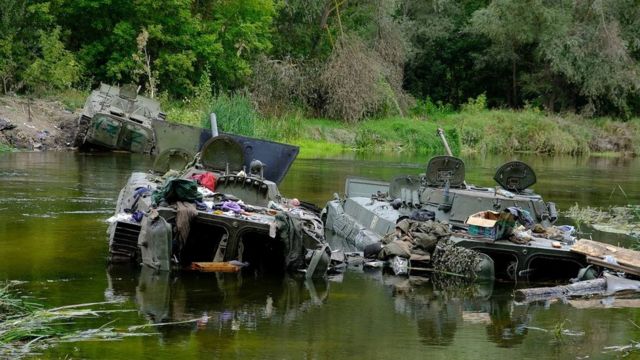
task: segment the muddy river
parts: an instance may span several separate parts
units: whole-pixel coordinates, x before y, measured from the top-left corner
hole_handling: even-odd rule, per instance
[[[109,309],[128,310],[75,321],[78,328],[97,328],[104,325],[126,330],[130,326],[162,322],[179,322],[173,325],[145,328],[150,335],[109,342],[97,341],[64,343],[41,352],[36,358],[146,359],[238,358],[319,359],[481,359],[612,358],[622,354],[605,352],[608,346],[629,344],[640,336],[640,308],[625,306],[637,304],[627,299],[583,300],[522,306],[513,303],[511,293],[517,284],[501,283],[463,287],[443,283],[442,279],[406,279],[355,269],[329,281],[303,282],[296,279],[243,278],[236,275],[196,274],[160,275],[125,267],[107,266],[106,220],[112,213],[117,195],[132,170],[146,170],[151,164],[146,157],[124,154],[12,153],[0,155],[0,280],[20,280],[19,291],[49,306],[110,301]],[[535,190],[563,210],[574,204],[605,206],[640,202],[640,159],[519,156],[534,167],[539,178]],[[321,205],[342,189],[348,174],[388,180],[397,174],[417,174],[423,171],[425,158],[375,158],[353,156],[342,159],[298,160],[281,187],[282,193]],[[494,169],[510,157],[481,157],[467,159],[467,182],[492,187]],[[593,232],[594,239],[629,245],[629,239]]]

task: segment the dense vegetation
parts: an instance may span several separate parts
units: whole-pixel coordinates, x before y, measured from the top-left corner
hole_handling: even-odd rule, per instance
[[[293,106],[314,113],[353,121],[375,115],[404,114],[415,97],[458,106],[485,92],[489,105],[516,108],[529,104],[553,111],[566,110],[627,116],[639,113],[640,7],[635,0],[493,0],[398,0],[206,0],[136,1],[112,0],[2,0],[0,22],[0,74],[3,92],[38,92],[78,86],[90,87],[98,82],[137,82],[150,94],[166,93],[169,98],[181,99],[193,96],[199,82],[206,81],[215,93],[249,90],[262,112],[277,112]]]
[[[227,130],[245,133],[296,130],[286,123],[259,127],[264,119],[290,119],[300,125],[300,118],[330,118],[353,124],[367,119],[394,118],[399,122],[410,117],[433,118],[444,110],[448,115],[480,100],[482,108],[525,110],[529,115],[517,116],[504,110],[496,121],[505,127],[500,132],[518,132],[518,122],[527,122],[526,128],[562,129],[571,138],[541,139],[536,146],[525,146],[525,150],[576,153],[585,150],[584,137],[567,128],[553,114],[576,114],[583,118],[607,116],[627,120],[640,115],[640,6],[636,0],[197,0],[0,0],[0,92],[41,95],[80,89],[85,92],[99,83],[138,83],[144,93],[161,99],[173,119],[199,125],[203,113],[214,110],[237,119],[226,123]],[[359,130],[354,143],[376,144],[376,128],[368,125]],[[456,124],[461,141],[473,145],[479,135]],[[488,143],[480,146],[489,149],[502,145]],[[600,128],[601,120],[584,126]]]

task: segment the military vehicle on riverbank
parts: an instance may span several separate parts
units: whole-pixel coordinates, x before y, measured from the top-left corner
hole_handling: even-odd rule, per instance
[[[323,225],[317,213],[301,204],[297,199],[285,199],[280,193],[277,185],[284,177],[299,151],[297,147],[268,141],[233,135],[221,135],[209,139],[195,157],[189,158],[186,152],[170,149],[158,155],[152,172],[134,172],[119,195],[114,216],[108,229],[110,262],[135,262],[159,270],[188,269],[202,271],[250,271],[280,273],[286,270],[306,272],[308,278],[323,277],[328,270],[332,254],[324,238]]]
[[[101,84],[99,88],[93,91],[86,101],[78,122],[76,138],[76,145],[80,147],[92,146],[112,150],[121,150],[139,153],[152,153],[155,145],[155,136],[153,128],[153,121],[165,121],[166,115],[161,111],[159,102],[152,99],[138,95],[138,88],[134,85],[128,85],[120,87],[105,84]]]
[[[465,181],[465,162],[451,155],[449,149],[449,155],[433,157],[428,163],[425,173],[417,176],[398,176],[389,183],[364,179],[349,178],[346,182],[344,198],[337,198],[326,205],[323,214],[327,237],[332,248],[347,251],[363,251],[367,246],[380,242],[386,234],[393,233],[401,219],[411,219],[417,221],[436,220],[450,225],[452,232],[450,240],[455,245],[481,252],[491,257],[494,262],[496,276],[510,279],[523,278],[566,278],[575,277],[580,269],[587,265],[585,255],[570,251],[575,239],[571,234],[571,228],[552,226],[557,218],[555,204],[545,201],[529,188],[536,183],[536,174],[527,164],[517,161],[509,162],[501,166],[493,176],[498,185],[490,188],[471,185]],[[527,226],[515,230],[515,219]]]

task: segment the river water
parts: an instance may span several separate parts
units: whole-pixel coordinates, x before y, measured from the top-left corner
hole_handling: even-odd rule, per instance
[[[199,319],[195,322],[145,328],[151,336],[127,338],[119,341],[62,343],[34,357],[49,359],[78,358],[103,359],[271,358],[286,359],[387,359],[391,358],[476,359],[612,358],[621,354],[603,352],[606,346],[628,344],[640,338],[640,308],[626,307],[634,301],[616,299],[571,301],[523,306],[513,303],[511,295],[515,284],[501,283],[459,287],[443,284],[439,279],[401,278],[355,269],[328,281],[304,282],[297,279],[243,278],[237,275],[195,274],[164,275],[127,267],[108,267],[107,258],[106,220],[112,213],[117,195],[132,170],[147,170],[152,163],[146,157],[128,154],[0,153],[0,279],[24,281],[18,287],[21,293],[49,306],[109,301],[116,304],[101,306],[118,312],[75,322],[78,328],[95,328],[105,325],[126,331],[128,326]],[[534,167],[539,178],[534,190],[564,209],[578,202],[582,205],[603,206],[640,203],[640,159],[518,156]],[[323,205],[336,192],[342,192],[347,175],[389,180],[396,174],[417,174],[424,171],[425,158],[354,155],[339,159],[297,160],[281,187],[282,194]],[[493,187],[492,175],[498,165],[512,157],[489,157],[466,158],[468,183]],[[629,239],[593,232],[593,238],[628,245]]]

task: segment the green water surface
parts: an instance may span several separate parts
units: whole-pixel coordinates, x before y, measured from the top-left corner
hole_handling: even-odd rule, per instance
[[[606,346],[627,344],[640,338],[640,330],[631,321],[640,324],[640,310],[632,307],[606,307],[621,304],[610,299],[564,303],[556,302],[524,306],[513,303],[511,295],[515,284],[486,284],[469,287],[445,286],[437,279],[406,279],[355,268],[328,281],[305,282],[295,277],[279,278],[242,277],[235,274],[158,274],[130,267],[110,267],[107,263],[106,218],[111,216],[117,195],[132,170],[145,171],[152,163],[145,156],[121,154],[35,153],[0,153],[0,279],[25,281],[17,289],[49,306],[114,300],[107,308],[130,311],[79,320],[73,327],[95,328],[107,323],[123,330],[132,325],[200,319],[199,321],[147,329],[153,335],[109,342],[78,342],[61,344],[33,357],[49,359],[255,359],[480,359],[613,358],[621,354],[603,352]],[[640,159],[519,156],[533,166],[539,178],[534,190],[564,209],[574,204],[601,206],[640,203]],[[297,160],[281,187],[283,194],[322,205],[336,192],[341,193],[348,175],[388,180],[396,175],[423,173],[426,159],[394,156],[360,155],[337,159]],[[480,157],[467,159],[467,183],[493,187],[492,174],[501,163],[514,157]],[[594,232],[594,238],[615,243],[629,240]]]

